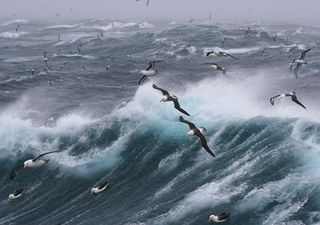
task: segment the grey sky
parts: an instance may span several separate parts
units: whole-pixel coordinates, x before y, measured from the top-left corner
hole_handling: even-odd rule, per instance
[[[66,19],[107,18],[129,20],[151,20],[160,18],[172,20],[174,19],[187,20],[191,18],[200,19],[207,19],[210,13],[212,15],[212,19],[218,22],[242,22],[267,21],[289,23],[305,23],[320,24],[320,0],[305,0],[301,1],[295,0],[150,0],[150,7],[145,7],[146,0],[43,0],[0,0],[0,13],[1,17],[19,18],[56,19],[56,13],[59,12],[59,19]]]

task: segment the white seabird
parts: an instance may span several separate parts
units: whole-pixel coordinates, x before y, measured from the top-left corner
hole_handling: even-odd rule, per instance
[[[41,166],[47,163],[48,163],[49,160],[43,160],[40,158],[48,154],[59,152],[59,150],[56,151],[52,151],[44,153],[40,155],[33,159],[26,160],[23,164],[16,167],[11,171],[10,178],[11,180],[15,177],[18,170],[25,168],[36,168]]]
[[[230,214],[231,213],[221,213],[218,215],[210,215],[208,222],[212,222],[210,221],[218,223],[220,222],[224,222],[229,218]]]
[[[295,74],[296,78],[298,78],[298,77],[297,73],[301,66],[307,64],[307,61],[305,59],[306,53],[310,51],[312,49],[308,49],[304,51],[303,51],[299,59],[294,59],[289,69],[290,69],[291,72],[292,70],[292,69],[295,65],[295,67],[293,71]]]
[[[13,200],[21,197],[24,191],[24,189],[17,189],[16,191],[8,196],[9,200]]]
[[[148,76],[152,76],[154,75],[159,71],[152,69],[154,67],[155,63],[160,62],[164,62],[161,60],[159,61],[155,61],[149,62],[149,66],[144,70],[141,70],[139,73],[143,75],[141,79],[140,79],[138,83],[140,84],[138,85],[141,85],[147,77]]]
[[[174,107],[179,111],[184,114],[190,116],[188,112],[187,112],[183,109],[181,108],[177,97],[173,95],[171,96],[168,91],[163,89],[159,87],[154,84],[153,83],[153,88],[161,91],[163,95],[163,97],[162,97],[160,102],[165,102],[172,101],[174,103]]]
[[[97,194],[104,191],[107,187],[108,186],[108,182],[106,181],[102,181],[104,182],[101,182],[92,188],[90,194],[93,195]]]
[[[202,127],[197,128],[192,122],[185,120],[181,115],[179,118],[179,121],[187,124],[188,125],[190,129],[187,134],[191,136],[195,135],[199,137],[201,142],[202,147],[212,156],[215,157],[215,156],[212,150],[208,147],[207,142],[204,135],[206,131],[206,128]]]
[[[206,63],[204,64],[211,66],[209,67],[215,70],[221,71],[224,75],[228,77],[226,74],[227,74],[227,73],[226,69],[222,67],[216,63]]]
[[[233,56],[232,55],[222,51],[214,50],[212,51],[210,51],[206,53],[206,56],[209,56],[213,54],[214,55],[221,57],[230,57],[236,60],[240,60],[239,59]]]
[[[290,97],[291,97],[291,100],[305,109],[307,108],[299,101],[298,102],[297,96],[295,92],[291,92],[289,93],[276,95],[270,98],[270,102],[273,106],[275,104],[275,100],[278,100],[276,99],[280,100],[281,98]]]

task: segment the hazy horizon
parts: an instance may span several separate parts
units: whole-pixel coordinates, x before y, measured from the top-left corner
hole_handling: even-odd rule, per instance
[[[307,4],[297,4],[297,1],[284,0],[280,1],[273,0],[267,1],[244,0],[240,3],[233,0],[226,0],[222,2],[214,0],[204,0],[200,1],[190,0],[176,0],[172,1],[168,0],[151,0],[147,8],[145,0],[109,0],[105,1],[101,0],[83,0],[79,1],[75,0],[57,0],[53,2],[46,0],[29,0],[27,5],[25,1],[19,0],[0,0],[0,13],[2,18],[19,19],[56,20],[104,19],[135,20],[143,20],[147,21],[158,20],[170,20],[187,21],[191,19],[198,20],[208,20],[210,16],[213,22],[234,22],[238,23],[253,22],[265,22],[315,25],[320,24],[320,15],[318,11],[319,2],[315,0],[309,0]]]

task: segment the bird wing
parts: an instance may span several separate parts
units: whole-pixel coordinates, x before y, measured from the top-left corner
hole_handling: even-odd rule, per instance
[[[205,65],[215,65],[219,66],[217,64],[212,62],[213,63],[202,63]]]
[[[18,170],[22,169],[23,167],[24,169],[24,164],[23,164],[21,165],[20,165],[16,167],[11,171],[10,176],[11,181],[16,175]]]
[[[140,86],[143,82],[143,81],[146,77],[146,75],[143,75],[141,79],[140,79],[138,83],[139,83]]]
[[[226,55],[236,60],[240,60],[239,59],[231,55],[232,54],[225,53]]]
[[[190,116],[188,112],[187,112],[183,109],[181,108],[179,103],[178,100],[179,99],[173,99],[174,105],[175,108],[179,111],[189,116]]]
[[[57,151],[52,151],[44,153],[38,156],[32,160],[33,162],[44,156],[48,154],[59,152],[61,151],[59,150],[55,150]]]
[[[208,56],[214,53],[214,51],[210,51],[206,53],[206,56]]]
[[[192,129],[197,129],[195,125],[196,124],[194,124],[191,122],[184,119],[183,116],[180,116],[179,119],[179,121],[187,124],[188,126],[189,124],[189,128]]]
[[[20,194],[25,190],[23,189],[17,189],[14,193],[15,197],[16,196]]]
[[[302,103],[298,101],[296,97],[292,96],[292,101],[293,101],[297,104],[299,105],[305,109],[307,108],[302,104]]]
[[[312,49],[308,49],[304,51],[303,51],[301,56],[300,59],[301,60],[303,60],[305,57],[306,53],[310,51]]]
[[[155,60],[151,62],[154,64],[155,63],[162,62],[165,60]]]
[[[149,65],[146,70],[147,71],[151,69],[153,65],[152,62],[149,62]]]
[[[163,95],[169,95],[169,92],[159,87],[154,84],[152,86],[153,88],[161,91]]]
[[[227,219],[230,215],[230,213],[220,213],[218,216],[218,220],[223,220]]]
[[[214,157],[215,157],[215,156],[211,149],[208,147],[207,142],[203,134],[199,131],[200,132],[196,132],[195,135],[199,137],[201,142],[202,147],[211,155]]]
[[[270,98],[270,102],[273,106],[274,104],[274,100],[282,95],[276,95]]]
[[[294,71],[296,74],[300,68],[302,64],[298,63],[295,68]]]
[[[104,182],[100,182],[97,186],[100,190],[101,189],[107,185],[108,183],[108,181],[102,181]]]
[[[230,78],[230,77],[226,75],[226,69],[218,65],[217,64],[217,69],[221,71],[222,71],[223,74]]]

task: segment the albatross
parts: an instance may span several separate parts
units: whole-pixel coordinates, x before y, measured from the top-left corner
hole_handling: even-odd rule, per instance
[[[292,71],[292,69],[295,65],[295,67],[293,71],[295,74],[296,78],[298,78],[298,74],[297,76],[298,71],[303,64],[307,64],[307,61],[305,59],[306,53],[307,53],[312,49],[308,49],[304,51],[303,51],[299,59],[294,59],[290,66],[290,71]]]
[[[24,191],[24,189],[17,189],[16,191],[8,196],[9,198],[9,200],[13,200],[18,198],[21,197]]]
[[[97,194],[103,191],[107,188],[108,184],[108,182],[106,181],[102,181],[104,182],[101,182],[94,186],[91,190],[90,194],[93,195]]]
[[[157,60],[159,61],[153,61],[149,62],[149,66],[144,70],[141,70],[139,73],[143,75],[141,79],[140,79],[138,83],[140,84],[138,85],[141,85],[147,77],[147,76],[151,76],[156,74],[159,71],[152,69],[155,65],[155,63],[160,62],[164,62],[161,60]]]
[[[205,131],[206,133],[206,128],[202,127],[197,128],[193,123],[184,119],[183,116],[180,116],[179,119],[179,121],[188,125],[190,129],[187,134],[191,136],[194,135],[198,136],[200,139],[202,147],[212,156],[215,157],[215,156],[212,150],[208,147],[207,142],[204,136]]]
[[[216,63],[206,63],[204,64],[211,66],[209,67],[215,70],[221,71],[224,75],[228,77],[226,74],[227,73],[225,68],[222,67]]]
[[[184,114],[190,116],[188,112],[187,112],[183,109],[180,107],[179,101],[178,103],[178,98],[174,95],[170,95],[168,91],[163,89],[159,87],[154,84],[152,86],[153,88],[158,90],[162,92],[163,96],[160,101],[161,102],[167,102],[172,101],[174,103],[174,107],[179,111]]]
[[[11,181],[16,175],[18,170],[25,168],[36,168],[41,166],[47,163],[48,163],[49,160],[42,160],[41,158],[46,155],[53,153],[59,152],[59,150],[55,150],[57,151],[52,151],[44,153],[40,155],[33,159],[26,160],[23,164],[16,167],[11,171],[10,177]]]
[[[298,102],[297,96],[295,92],[291,92],[289,93],[288,93],[276,95],[270,98],[270,102],[273,106],[275,104],[275,100],[279,99],[277,100],[279,100],[286,97],[291,97],[291,100],[305,109],[307,108],[299,101]]]
[[[230,57],[236,60],[240,60],[239,59],[233,56],[232,55],[222,51],[214,50],[212,51],[210,51],[206,53],[206,56],[215,55],[221,57]]]
[[[230,214],[231,213],[227,213],[223,212],[224,213],[221,213],[217,215],[210,215],[208,222],[212,222],[210,221],[218,223],[219,222],[223,222],[227,220],[229,218]]]

